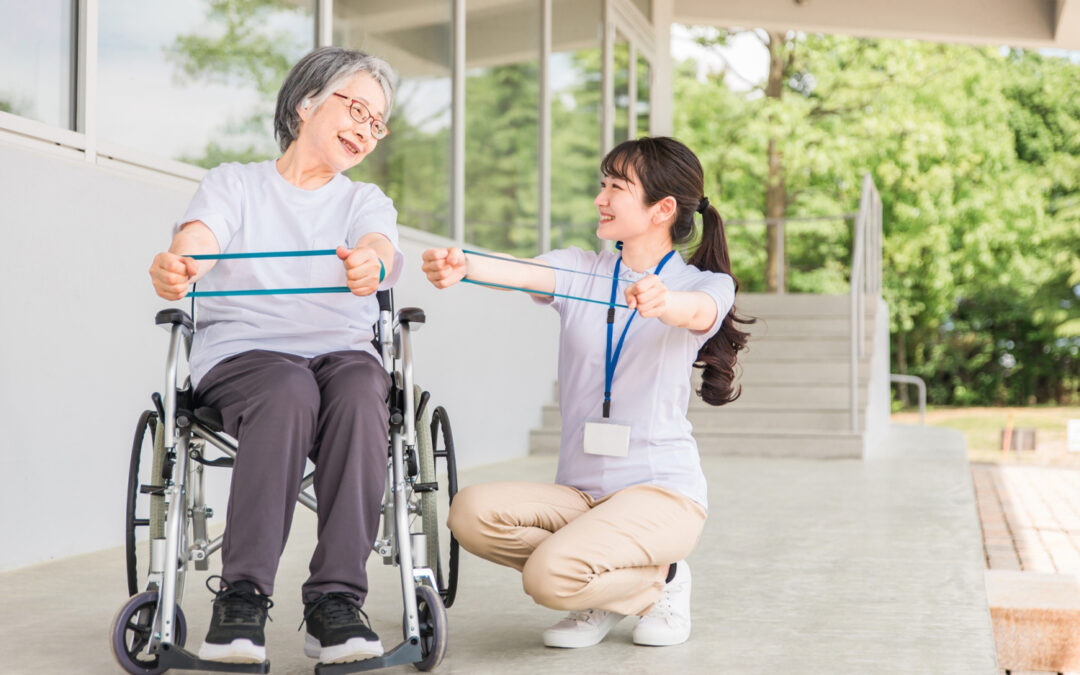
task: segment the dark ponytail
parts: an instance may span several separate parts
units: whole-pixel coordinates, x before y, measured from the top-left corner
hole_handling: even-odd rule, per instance
[[[615,147],[600,164],[603,175],[629,180],[631,167],[638,178],[646,205],[652,205],[669,196],[676,200],[677,210],[671,229],[673,245],[685,244],[693,240],[695,233],[695,213],[701,211],[703,223],[701,240],[688,262],[701,270],[724,273],[732,277],[737,291],[739,285],[732,272],[723,224],[719,214],[703,194],[703,170],[699,160],[687,146],[670,137],[645,137],[626,141]],[[737,316],[734,304],[724,319],[718,332],[703,345],[699,351],[694,366],[703,369],[700,395],[705,402],[718,406],[734,401],[741,393],[741,387],[734,387],[736,361],[739,351],[745,348],[750,333],[737,329],[736,324],[752,324],[755,318]]]
[[[701,347],[694,365],[703,369],[701,389],[698,393],[708,404],[721,405],[734,401],[741,393],[741,386],[734,389],[735,368],[738,352],[745,348],[750,334],[736,327],[736,323],[749,324],[756,322],[755,318],[738,316],[734,304],[724,319],[718,332]],[[714,206],[707,205],[702,216],[703,224],[701,241],[688,262],[699,269],[728,274],[732,277],[737,292],[739,285],[732,272],[722,219]]]

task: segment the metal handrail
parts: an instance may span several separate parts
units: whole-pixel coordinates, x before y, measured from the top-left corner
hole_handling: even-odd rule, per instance
[[[850,370],[849,374],[851,431],[856,434],[859,430],[858,406],[859,402],[859,362],[865,355],[865,306],[868,294],[873,301],[881,291],[882,217],[881,200],[871,177],[868,172],[863,179],[859,208],[854,223],[854,241],[850,280]]]
[[[894,383],[913,384],[917,386],[919,398],[920,423],[925,426],[926,422],[926,404],[927,394],[926,385],[923,379],[917,376],[894,373],[890,375],[890,381]]]

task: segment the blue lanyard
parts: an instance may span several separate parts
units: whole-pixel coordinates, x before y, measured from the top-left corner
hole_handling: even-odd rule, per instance
[[[613,355],[612,353],[613,329],[616,302],[615,304],[619,271],[621,267],[621,255],[616,263],[613,274],[611,295],[607,317],[607,335],[605,361],[605,385],[603,409],[603,418],[610,418],[612,381],[614,374],[629,327],[637,313],[636,311],[631,314],[623,330]],[[676,251],[672,250],[663,257],[653,273],[658,276],[665,265]]]

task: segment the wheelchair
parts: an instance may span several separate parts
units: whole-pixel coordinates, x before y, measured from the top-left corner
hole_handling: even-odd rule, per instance
[[[239,444],[224,431],[219,412],[211,408],[197,407],[189,380],[178,383],[181,358],[189,355],[195,325],[188,312],[167,308],[156,315],[155,322],[170,332],[163,398],[158,392],[151,396],[155,408],[143,412],[138,420],[129,465],[125,527],[128,593],[131,597],[119,611],[112,628],[112,649],[119,664],[132,675],[153,675],[170,669],[268,673],[270,663],[241,664],[202,660],[184,648],[188,631],[181,606],[187,569],[208,570],[210,556],[222,546],[222,536],[210,539],[207,525],[214,512],[204,501],[204,470],[232,466]],[[393,382],[389,393],[388,480],[382,503],[381,535],[373,546],[385,564],[399,566],[403,601],[403,641],[382,656],[355,662],[315,665],[317,675],[336,675],[411,663],[420,671],[431,671],[442,661],[447,645],[447,611],[456,597],[459,546],[452,535],[440,546],[437,501],[436,461],[443,460],[449,499],[457,492],[456,462],[449,417],[442,406],[429,411],[429,394],[413,383],[411,334],[425,322],[423,310],[405,307],[394,316],[391,291],[377,293],[379,312],[373,341]],[[297,500],[314,511],[313,473],[304,477]],[[211,460],[206,454],[212,448],[221,454]]]

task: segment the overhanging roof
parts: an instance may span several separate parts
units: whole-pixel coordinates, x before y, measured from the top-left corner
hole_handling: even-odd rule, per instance
[[[1080,0],[904,0],[900,3],[896,0],[674,0],[674,21],[694,25],[706,25],[847,34],[870,37],[907,38],[944,42],[1001,45],[1036,48],[1080,49]]]

